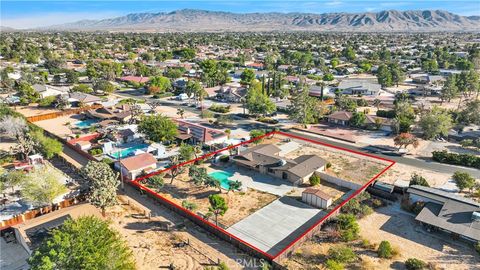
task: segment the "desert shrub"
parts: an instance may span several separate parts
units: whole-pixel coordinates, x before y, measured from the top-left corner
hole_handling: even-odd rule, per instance
[[[147,179],[147,185],[151,187],[158,188],[162,188],[164,185],[164,180],[162,176],[160,175],[154,175],[148,178]]]
[[[340,232],[340,236],[343,241],[351,241],[359,238],[359,226],[356,220],[356,217],[352,214],[341,214],[337,216],[336,221],[338,229]]]
[[[357,257],[355,253],[350,247],[344,246],[338,246],[336,247],[331,247],[328,251],[328,258],[341,263],[349,263],[355,260]]]
[[[103,157],[102,162],[107,164],[109,165],[112,165],[114,162],[112,159],[108,158],[104,158]]]
[[[259,117],[261,118],[257,118],[257,121],[264,123],[273,124],[277,124],[279,121],[276,119],[271,118],[267,117]]]
[[[325,263],[326,268],[330,270],[344,270],[344,268],[343,264],[334,260],[330,259],[328,259]]]
[[[204,110],[200,113],[200,117],[203,119],[209,118],[213,118],[214,116],[214,115],[211,111],[205,110]]]
[[[100,148],[93,148],[95,149],[91,149],[90,148],[89,153],[94,156],[96,155],[99,155],[103,153],[103,150]]]
[[[38,105],[38,106],[43,107],[51,107],[56,100],[56,96],[49,96],[44,98],[43,98],[39,100]]]
[[[422,210],[425,205],[425,202],[422,201],[418,201],[414,203],[410,206],[410,211],[416,214],[419,214],[421,210]]]
[[[389,241],[385,241],[385,240],[381,242],[378,248],[377,253],[380,258],[389,258],[393,257],[393,250],[391,245]]]
[[[427,265],[424,261],[414,258],[410,258],[405,261],[405,267],[409,270],[421,270],[426,268],[427,266]]]
[[[388,110],[390,111],[382,110],[377,110],[376,115],[380,117],[390,118],[394,118],[396,115],[394,110]]]
[[[383,206],[384,204],[384,202],[382,200],[378,199],[374,198],[376,199],[372,199],[372,207],[374,208],[378,208]]]
[[[480,256],[480,241],[476,243],[475,248],[475,249]]]
[[[219,160],[222,162],[228,162],[230,158],[228,155],[223,155],[221,156],[220,156]]]
[[[332,167],[332,165],[329,161],[326,165],[327,170],[328,169]]]
[[[213,104],[213,105],[209,107],[209,111],[210,110],[214,112],[221,113],[228,113],[230,111],[230,107],[229,105],[225,106],[220,105],[216,104]]]
[[[168,97],[170,97],[174,95],[172,92],[167,92],[163,93],[157,92],[158,93],[154,93],[152,97],[156,99]]]
[[[310,175],[309,181],[312,186],[314,186],[319,185],[321,180],[319,176],[318,175],[314,173],[311,177]]]
[[[188,210],[191,211],[195,211],[198,207],[194,202],[190,202],[190,201],[185,200],[183,201],[182,202],[182,207],[183,207]]]
[[[429,187],[429,185],[426,179],[420,175],[416,173],[413,173],[410,180],[409,185],[410,186],[414,185],[418,185],[422,186]]]

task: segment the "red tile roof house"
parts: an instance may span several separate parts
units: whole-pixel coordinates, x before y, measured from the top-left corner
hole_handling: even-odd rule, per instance
[[[118,162],[115,163],[115,170],[121,170],[124,179],[133,180],[144,173],[148,173],[157,170],[157,160],[152,154],[148,153],[145,153],[122,159]]]
[[[205,127],[198,124],[192,123],[186,121],[178,120],[174,120],[177,121],[179,134],[178,133],[177,138],[184,140],[190,139],[195,143],[201,143],[207,145],[220,144],[224,142],[229,138],[225,132],[218,130]]]
[[[118,78],[119,81],[127,82],[142,83],[147,83],[149,81],[149,77],[137,76],[126,76],[124,77]]]

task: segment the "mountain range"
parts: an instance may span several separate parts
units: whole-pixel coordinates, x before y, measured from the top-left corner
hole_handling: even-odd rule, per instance
[[[35,30],[98,31],[127,31],[150,32],[224,32],[277,31],[310,31],[333,32],[340,31],[363,32],[422,32],[445,31],[480,31],[480,16],[463,16],[440,10],[421,10],[403,11],[391,10],[376,12],[354,13],[325,13],[321,14],[307,13],[238,13],[184,9],[166,13],[136,13],[114,18],[98,20],[86,20],[40,28]]]

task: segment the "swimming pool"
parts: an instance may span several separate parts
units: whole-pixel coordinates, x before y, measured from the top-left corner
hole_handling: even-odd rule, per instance
[[[83,129],[88,128],[94,124],[98,122],[98,120],[94,119],[85,119],[87,120],[83,120],[81,121],[75,122],[75,126],[77,126],[79,128]]]
[[[222,188],[226,190],[228,190],[230,187],[230,183],[234,181],[229,180],[228,178],[233,176],[233,174],[228,172],[220,171],[216,171],[218,172],[213,172],[208,175],[219,181],[220,181],[221,187]]]
[[[134,145],[127,148],[121,149],[121,150],[110,153],[109,155],[114,158],[117,159],[120,157],[123,158],[128,157],[134,155],[134,153],[137,149],[138,150],[144,149],[148,147],[148,144],[136,144],[138,145]]]

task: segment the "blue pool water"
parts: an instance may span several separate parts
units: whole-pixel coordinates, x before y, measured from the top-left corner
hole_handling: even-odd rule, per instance
[[[98,120],[94,119],[87,119],[85,120],[79,121],[75,123],[75,127],[76,126],[83,129],[88,128],[94,124],[98,122]]]
[[[122,150],[111,153],[109,155],[114,158],[117,159],[120,157],[123,158],[134,155],[134,152],[137,150],[144,149],[148,147],[148,144],[136,144],[138,145],[134,145],[127,148],[122,149]]]
[[[234,182],[228,179],[234,175],[231,173],[222,171],[218,171],[216,172],[210,173],[209,175],[219,181],[220,181],[221,187],[222,188],[228,190],[230,187],[230,182]]]

